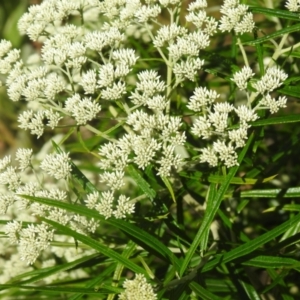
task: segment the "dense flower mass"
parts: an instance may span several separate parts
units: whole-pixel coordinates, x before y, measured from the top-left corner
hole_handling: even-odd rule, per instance
[[[54,151],[44,148],[38,156],[33,149],[21,148],[16,151],[15,162],[9,155],[0,160],[0,183],[3,187],[0,196],[0,213],[5,214],[16,207],[27,210],[33,224],[24,226],[18,219],[8,222],[5,232],[10,242],[18,245],[22,261],[31,266],[55,238],[53,227],[40,222],[41,217],[54,221],[85,235],[96,232],[98,221],[55,206],[55,208],[22,198],[22,195],[51,199],[65,204],[84,205],[101,217],[103,222],[110,218],[119,219],[132,218],[137,211],[135,203],[141,199],[151,198],[151,190],[145,182],[156,176],[161,181],[157,185],[176,182],[176,173],[193,165],[205,164],[213,168],[229,168],[239,165],[238,153],[247,143],[250,127],[261,117],[260,110],[266,110],[273,115],[287,104],[287,96],[277,96],[277,90],[283,87],[289,76],[274,60],[262,70],[248,62],[241,39],[242,34],[251,35],[255,29],[253,15],[248,6],[237,0],[224,0],[218,11],[220,15],[219,21],[208,9],[208,1],[202,0],[188,1],[184,5],[178,0],[141,1],[137,0],[45,0],[40,4],[31,6],[18,22],[19,31],[40,47],[40,51],[25,59],[20,50],[14,49],[11,42],[4,40],[0,41],[0,85],[6,88],[9,99],[23,105],[17,118],[20,129],[26,130],[37,138],[51,134],[59,140]],[[226,34],[239,45],[244,61],[231,62],[232,73],[222,74],[222,84],[218,85],[210,85],[210,80],[219,72],[211,69],[211,63],[215,58],[210,53],[214,38],[219,34]],[[134,280],[125,280],[119,299],[158,299],[156,295],[144,276],[137,274]],[[97,158],[94,168],[96,175],[84,174],[75,166],[84,151]],[[291,12],[299,11],[300,1],[288,0],[284,6]],[[64,142],[78,138],[78,142],[65,147]],[[163,19],[169,14],[169,21]],[[223,85],[231,88],[219,88]]]
[[[247,12],[249,6],[242,4],[241,5],[239,0],[225,0],[223,5],[222,5],[220,10],[223,15],[221,18],[219,28],[222,31],[229,31],[234,30],[238,34],[242,34],[247,32],[251,32],[254,28],[255,24],[253,20],[253,15],[251,12]]]
[[[286,4],[285,6],[289,11],[293,12],[297,12],[300,8],[300,1],[298,0],[289,0],[285,2],[287,3]]]
[[[122,300],[134,299],[139,300],[153,300],[157,299],[157,297],[153,290],[153,289],[149,283],[147,283],[146,278],[141,274],[136,274],[135,279],[131,280],[126,279],[123,285],[125,289],[125,291],[119,295],[119,299]]]
[[[121,104],[126,116],[123,127],[128,132],[118,139],[101,144],[99,152],[100,158],[99,167],[103,170],[99,180],[109,188],[93,200],[88,196],[87,205],[97,210],[107,218],[113,216],[121,218],[134,212],[134,206],[125,195],[117,195],[125,184],[124,180],[126,168],[129,164],[134,164],[142,170],[152,165],[156,167],[157,174],[162,177],[170,177],[173,171],[182,167],[184,162],[177,149],[185,146],[187,125],[183,130],[182,117],[171,115],[171,93],[184,81],[195,81],[197,75],[205,63],[201,56],[201,51],[210,46],[210,38],[218,31],[234,31],[239,34],[252,31],[254,26],[252,13],[248,12],[248,7],[236,0],[225,0],[220,10],[222,16],[219,22],[206,13],[207,2],[198,0],[189,4],[187,8],[186,21],[193,24],[196,28],[183,27],[178,21],[163,25],[151,33],[149,25],[161,12],[164,7],[176,9],[180,1],[161,1],[157,3],[147,2],[143,5],[138,1],[75,1],[71,3],[63,0],[57,1],[46,0],[41,5],[31,6],[28,11],[20,20],[18,24],[20,32],[28,35],[31,40],[42,42],[41,58],[39,63],[35,68],[30,66],[20,58],[20,52],[13,48],[9,41],[2,40],[0,44],[0,72],[7,75],[6,84],[9,96],[12,101],[27,100],[29,109],[22,112],[18,119],[20,128],[28,130],[39,138],[45,133],[45,125],[53,129],[67,117],[71,117],[77,126],[83,126],[98,118],[100,111],[109,108],[116,102]],[[277,67],[268,68],[264,76],[253,82],[255,74],[250,67],[246,66],[232,76],[232,80],[240,90],[247,91],[249,84],[263,96],[255,107],[250,103],[236,107],[226,102],[219,102],[219,93],[204,86],[196,87],[186,106],[195,113],[189,131],[196,137],[207,141],[208,145],[200,149],[199,162],[214,166],[223,165],[230,167],[238,164],[236,149],[245,146],[251,122],[258,120],[257,109],[269,109],[272,114],[286,105],[286,97],[280,97],[277,101],[270,93],[281,86],[287,75]],[[156,70],[143,70],[138,72],[133,87],[130,75],[139,58],[135,50],[124,46],[126,39],[126,28],[134,24],[146,25],[148,34],[168,69],[168,78],[165,82]],[[40,166],[43,171],[57,179],[69,179],[71,170],[68,154],[50,154],[45,157]],[[6,184],[11,191],[18,188],[21,184],[18,173],[14,167],[4,168],[1,177],[2,184]],[[77,17],[80,11],[87,25],[96,21],[95,16],[103,16],[105,20],[102,27],[76,26],[63,21],[67,18]],[[16,159],[20,161],[20,169],[24,170],[29,166],[32,152],[19,149]],[[290,10],[295,10],[296,2],[288,1],[286,5]],[[233,119],[239,128],[231,129]],[[14,179],[6,182],[7,175]]]

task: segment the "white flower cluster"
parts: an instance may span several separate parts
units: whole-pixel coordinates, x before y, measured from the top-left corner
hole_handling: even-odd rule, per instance
[[[44,121],[45,119],[48,121],[47,124],[51,129],[54,129],[58,124],[59,120],[63,119],[62,118],[59,113],[55,112],[51,109],[47,110],[38,110],[37,112],[33,112],[32,110],[25,111],[19,115],[18,119],[20,128],[27,130],[29,129],[31,134],[33,134],[37,135],[37,139],[43,135],[45,127]]]
[[[120,195],[117,200],[117,204],[114,206],[114,195],[112,191],[108,191],[106,192],[102,192],[100,197],[99,192],[94,192],[87,195],[87,199],[85,200],[87,207],[91,209],[95,209],[102,215],[107,219],[113,216],[118,219],[125,218],[129,214],[134,213],[134,207],[135,209],[134,203],[130,203],[129,198],[124,195]],[[111,175],[114,176],[114,174]]]
[[[53,239],[54,230],[50,229],[47,225],[43,224],[36,224],[38,225],[29,224],[26,228],[22,228],[22,223],[15,221],[7,223],[6,228],[6,233],[9,239],[12,244],[17,244],[21,255],[21,260],[25,261],[29,264],[33,264],[42,251],[45,250]]]
[[[254,109],[256,110],[261,109],[268,109],[272,114],[277,112],[281,108],[286,107],[287,98],[284,96],[280,96],[277,100],[272,97],[270,93],[281,86],[288,76],[285,72],[276,66],[267,69],[265,74],[258,80],[252,83],[252,85],[257,91],[261,96],[262,98]],[[243,67],[241,71],[236,72],[231,80],[235,83],[240,90],[246,90],[248,82],[252,79],[254,75],[250,67]]]
[[[221,17],[219,29],[223,32],[234,30],[236,34],[241,34],[254,31],[255,24],[253,20],[253,15],[251,12],[247,12],[249,6],[242,4],[241,5],[239,0],[224,0],[224,4],[221,7],[220,12],[224,15]]]
[[[201,53],[209,47],[212,37],[217,31],[234,33],[238,35],[252,32],[254,28],[253,16],[247,5],[241,4],[239,0],[224,0],[220,11],[222,15],[220,22],[207,14],[207,0],[196,0],[189,3],[185,17],[186,26],[181,25],[180,11],[185,6],[178,0],[141,1],[137,0],[45,0],[39,5],[32,5],[18,23],[21,33],[28,35],[31,40],[41,43],[40,60],[35,64],[20,59],[20,51],[12,48],[11,42],[1,40],[0,45],[0,73],[6,76],[5,84],[9,98],[13,101],[25,101],[27,108],[22,111],[18,118],[20,128],[28,130],[39,138],[45,132],[45,126],[55,129],[60,122],[68,125],[71,117],[74,121],[72,127],[82,126],[106,139],[99,147],[99,190],[87,194],[84,202],[88,208],[94,209],[106,218],[124,218],[134,213],[135,209],[134,201],[128,197],[126,170],[129,164],[142,170],[152,166],[162,178],[172,176],[173,172],[183,166],[182,149],[187,153],[185,129],[208,144],[200,150],[199,161],[213,167],[223,165],[229,168],[238,164],[236,150],[245,146],[251,122],[258,119],[257,109],[267,109],[273,114],[286,105],[286,97],[274,98],[275,90],[281,86],[288,76],[278,67],[268,68],[260,79],[255,79],[253,70],[247,66],[232,75],[231,80],[245,97],[248,103],[237,106],[226,102],[219,102],[221,92],[212,90],[199,83],[197,76],[205,64]],[[5,213],[16,201],[23,208],[32,209],[34,216],[43,216],[84,233],[96,231],[97,222],[56,208],[51,208],[22,199],[22,194],[49,198],[64,202],[72,197],[60,189],[43,188],[43,182],[25,182],[24,178],[30,172],[34,171],[32,150],[28,149],[19,149],[16,154],[17,167],[13,165],[10,156],[0,160],[0,184],[5,185],[7,192],[0,195],[0,212]],[[19,222],[8,224],[7,233],[12,241],[17,242],[24,248],[23,258],[31,265],[53,237],[52,230],[42,225],[30,226],[24,230]],[[68,153],[46,155],[40,165],[40,169],[49,181],[62,180],[65,184],[70,179],[72,169]],[[142,275],[137,275],[135,280],[124,282],[125,291],[119,299],[157,299],[155,294]],[[155,52],[155,59],[161,64],[155,69],[148,69],[149,56],[143,59],[143,48],[130,49],[130,45],[136,45],[128,37],[130,31],[137,36],[146,35],[152,46],[147,54]],[[195,116],[186,119],[175,108],[176,94],[188,79],[190,88],[195,86],[186,106]],[[107,119],[113,117],[107,124],[111,127],[104,134],[87,123],[99,118],[100,113]],[[286,1],[286,7],[291,11],[298,11],[300,1]],[[170,23],[161,22],[160,12],[170,13]],[[122,129],[115,140],[107,135],[116,128]],[[186,104],[181,100],[180,109]],[[32,241],[31,249],[29,243],[31,237]]]
[[[65,108],[67,112],[71,113],[78,125],[84,125],[89,121],[90,121],[96,117],[97,113],[99,113],[101,109],[101,106],[90,98],[87,97],[81,98],[79,94],[76,94],[71,97],[67,98],[66,102],[65,103]]]
[[[152,19],[155,19],[161,12],[161,7],[153,1],[146,1],[146,5],[143,5],[140,0],[105,0],[100,2],[99,7],[102,14],[106,16],[108,20],[106,24],[104,24],[104,29],[108,29],[109,27],[113,27],[121,29],[125,29],[133,23],[145,23]]]
[[[11,50],[12,46],[11,42],[5,40],[1,40],[0,43],[0,74],[6,74],[10,72],[11,71],[12,65],[18,61],[20,57],[20,51],[15,49]]]
[[[128,115],[126,123],[131,126],[132,131],[116,141],[107,143],[100,147],[99,153],[101,157],[99,165],[104,171],[100,176],[100,181],[104,183],[109,187],[109,191],[103,192],[100,197],[99,194],[91,194],[86,201],[88,207],[94,208],[107,218],[113,215],[118,218],[125,217],[125,215],[133,213],[134,209],[134,204],[130,202],[124,195],[119,196],[115,210],[113,204],[115,191],[121,189],[124,184],[125,167],[131,163],[136,164],[139,168],[144,170],[148,165],[153,164],[157,166],[158,174],[163,177],[170,176],[172,168],[177,168],[181,165],[182,161],[181,157],[175,152],[176,146],[185,144],[185,133],[180,131],[182,123],[180,117],[167,116],[164,112],[167,104],[167,100],[160,93],[165,90],[166,84],[163,82],[155,71],[144,71],[138,74],[139,81],[136,85],[136,89],[130,96],[131,100],[135,105],[148,107],[148,109],[153,111],[153,115],[141,110],[136,110]]]
[[[0,184],[6,186],[6,191],[0,194],[0,214],[6,214],[9,209],[15,207],[19,210],[28,210],[32,216],[45,217],[63,225],[67,225],[71,228],[81,233],[94,232],[98,226],[98,222],[93,219],[89,220],[81,216],[79,217],[62,209],[41,204],[24,199],[21,195],[26,195],[53,199],[57,201],[67,202],[67,192],[57,188],[44,189],[41,179],[43,176],[46,185],[49,180],[45,175],[47,174],[57,179],[68,178],[71,172],[70,159],[67,153],[47,155],[42,161],[39,169],[34,168],[37,160],[32,154],[32,149],[27,149],[21,148],[17,150],[15,159],[18,163],[18,166],[13,166],[11,157],[7,156],[0,160]],[[20,222],[15,221],[8,224],[7,233],[12,243],[17,243],[23,260],[30,264],[34,263],[41,251],[45,250],[53,236],[53,232],[48,228],[39,224],[33,225],[29,225],[27,229],[23,229]],[[39,173],[41,178],[36,178],[37,174]],[[41,170],[46,173],[40,174]]]
[[[20,260],[20,256],[16,253],[12,253],[8,256],[6,251],[5,251],[0,251],[1,255],[0,260],[0,283],[3,284],[7,283],[7,282],[16,277],[16,276],[33,270],[33,266],[29,265],[24,261]],[[11,247],[9,243],[6,244],[6,242],[2,241],[3,249],[4,250],[4,247],[6,247],[5,250],[6,250]]]
[[[240,90],[246,90],[247,88],[248,81],[255,75],[250,67],[244,66],[241,71],[236,72],[231,80],[235,83]]]
[[[70,159],[67,153],[65,153],[59,154],[55,153],[53,154],[49,154],[45,157],[40,166],[42,170],[44,170],[48,175],[52,176],[57,179],[66,179],[70,176],[71,168],[70,163]]]
[[[71,3],[65,0],[47,0],[40,5],[32,6],[19,22],[20,31],[34,40],[40,39],[43,43],[41,53],[41,60],[43,64],[37,67],[26,67],[8,41],[0,42],[0,57],[3,62],[3,73],[9,74],[6,81],[8,94],[13,101],[24,99],[29,102],[38,102],[41,106],[35,111],[27,110],[19,115],[20,128],[28,130],[39,137],[43,134],[46,122],[53,130],[64,115],[71,116],[77,124],[83,126],[97,117],[100,111],[104,112],[113,101],[121,101],[126,115],[125,126],[127,133],[117,140],[102,144],[99,152],[101,159],[99,165],[103,171],[100,176],[100,180],[108,189],[98,195],[96,200],[86,202],[106,217],[124,217],[134,211],[134,206],[124,194],[119,192],[123,187],[126,167],[132,163],[143,170],[151,164],[156,167],[158,176],[167,177],[182,164],[182,158],[177,153],[177,147],[185,145],[186,136],[183,130],[181,117],[170,115],[172,90],[185,80],[195,81],[197,74],[205,63],[201,56],[201,51],[209,46],[211,37],[219,30],[224,31],[234,31],[239,34],[252,31],[254,27],[253,17],[247,6],[236,0],[225,0],[220,10],[223,15],[219,23],[214,19],[206,14],[207,0],[197,0],[190,3],[187,8],[186,21],[192,24],[192,29],[180,25],[178,20],[167,25],[159,25],[156,31],[151,27],[163,8],[176,9],[180,7],[180,1],[172,0],[142,2],[138,0],[105,0],[101,2],[89,0],[75,1]],[[279,87],[286,78],[286,74],[278,68],[270,68],[262,78],[251,85],[263,96],[258,106],[253,110],[249,104],[236,107],[227,103],[217,103],[218,92],[201,87],[196,87],[187,107],[197,114],[190,130],[195,136],[212,141],[212,145],[202,149],[201,162],[208,162],[212,167],[222,162],[225,166],[230,167],[237,164],[236,148],[244,147],[250,123],[258,118],[255,110],[269,108],[272,114],[285,105],[286,97],[281,97],[276,101],[269,93]],[[167,82],[163,81],[157,71],[149,70],[139,72],[132,88],[128,78],[138,59],[135,50],[125,47],[126,39],[126,28],[137,25],[146,29],[155,47],[161,55],[168,69]],[[67,156],[61,157],[57,154],[47,156],[41,165],[42,170],[57,179],[67,178],[70,171]],[[254,74],[249,67],[245,67],[240,71],[234,74],[232,80],[240,90],[245,91]],[[102,15],[104,22],[101,26],[94,26],[95,18],[91,18],[91,22],[83,17],[92,11],[95,16]],[[82,16],[86,26],[76,26],[64,21],[70,18]],[[14,168],[6,171],[16,178],[15,184],[9,183],[15,188],[19,179]],[[238,119],[238,129],[231,129],[231,119]],[[134,106],[129,107],[128,97]],[[133,91],[128,95],[128,89]]]
[[[12,166],[11,156],[7,156],[0,160],[0,184],[2,185],[6,185],[7,189],[12,192],[13,192],[20,186],[21,182],[21,178],[16,166]],[[9,198],[8,201],[10,201]],[[6,210],[7,209],[3,210],[6,211]]]
[[[254,121],[258,118],[257,114],[252,110],[243,105],[236,108],[231,104],[227,103],[215,103],[215,102],[219,95],[214,91],[205,88],[201,87],[196,89],[187,106],[190,109],[201,115],[195,118],[191,130],[193,134],[204,139],[211,139],[216,136],[217,140],[211,146],[201,149],[200,161],[209,163],[212,166],[217,166],[220,160],[227,167],[237,165],[237,156],[235,149],[239,148],[244,146],[247,139],[247,129],[250,127],[249,122]],[[230,123],[229,122],[234,113],[239,119],[239,128],[230,130]]]
[[[84,18],[86,13],[91,9],[94,9],[98,7],[98,1],[94,0],[72,0],[74,1],[62,0],[57,1],[55,0],[47,0],[38,5],[34,5],[30,6],[28,12],[23,15],[19,21],[18,24],[19,31],[23,34],[26,34],[31,40],[35,41],[41,36],[46,36],[53,33],[56,29],[60,27],[62,22],[69,17],[73,15],[78,15],[82,13]]]
[[[282,85],[284,80],[288,77],[286,73],[277,67],[273,67],[266,70],[266,74],[251,85],[261,94],[261,98],[256,106],[252,108],[250,102],[248,106],[242,105],[235,107],[231,104],[227,103],[214,103],[219,95],[214,91],[201,87],[195,89],[194,94],[190,99],[187,107],[201,115],[194,119],[193,125],[191,130],[194,135],[207,139],[218,138],[210,146],[201,150],[200,161],[206,162],[211,166],[217,166],[220,160],[227,168],[238,164],[237,159],[236,149],[244,146],[248,137],[247,131],[251,127],[250,123],[258,119],[257,110],[262,109],[268,109],[272,113],[277,112],[281,107],[285,107],[287,99],[285,96],[280,96],[277,100],[269,94]],[[250,68],[245,66],[239,71],[234,74],[232,80],[240,90],[247,90],[247,86],[249,82],[255,75]],[[230,120],[236,119],[235,114],[238,118],[239,129],[229,129],[232,124]]]
[[[289,11],[294,12],[298,12],[300,8],[300,1],[298,0],[287,0],[285,6]]]
[[[164,109],[164,99],[157,96],[153,100],[161,99],[161,104],[157,106],[157,102],[153,103],[142,103],[157,112],[154,114],[149,114],[141,110],[137,110],[130,114],[127,119],[127,124],[131,125],[134,132],[127,134],[116,142],[111,142],[101,147],[99,153],[102,158],[100,162],[100,167],[104,169],[122,170],[129,162],[134,162],[139,168],[143,169],[151,163],[158,164],[158,174],[163,177],[170,176],[172,167],[177,168],[181,162],[181,158],[174,153],[175,147],[184,144],[186,138],[184,132],[179,131],[182,124],[180,117],[168,116],[158,109]],[[138,95],[137,93],[133,95],[133,101],[137,102],[147,98],[143,95]],[[150,80],[150,85],[153,83]],[[151,101],[151,98],[146,101]],[[132,159],[132,154],[134,155]]]
[[[210,36],[211,36],[217,32],[218,24],[218,23],[214,18],[207,16],[206,10],[205,10],[207,6],[207,1],[205,0],[198,0],[191,2],[188,7],[188,9],[189,13],[185,17],[187,21],[193,23],[197,28],[202,30],[202,31]]]
[[[196,31],[190,33],[184,28],[173,23],[173,24],[163,26],[158,30],[156,35],[154,38],[153,43],[155,47],[160,48],[165,46],[168,50],[168,55],[171,62],[169,62],[173,65],[173,71],[176,77],[176,82],[177,84],[181,82],[186,78],[192,81],[194,81],[198,71],[200,70],[204,63],[205,62],[198,57],[201,49],[208,47],[210,42],[208,33],[206,33],[200,29]]]
[[[138,300],[153,300],[157,299],[157,295],[154,292],[152,287],[147,281],[143,274],[136,274],[135,279],[131,280],[126,279],[124,283],[123,284],[125,291],[120,294],[118,298],[118,299],[123,300],[133,299]]]

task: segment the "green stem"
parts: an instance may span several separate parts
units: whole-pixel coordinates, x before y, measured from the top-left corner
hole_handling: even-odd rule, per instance
[[[99,136],[100,136],[110,141],[116,141],[116,140],[110,137],[102,132],[98,130],[92,126],[88,124],[87,125],[86,123],[85,128]]]
[[[239,47],[243,57],[244,62],[247,67],[249,67],[249,64],[247,56],[244,48],[241,42],[240,38],[237,38],[237,43]]]

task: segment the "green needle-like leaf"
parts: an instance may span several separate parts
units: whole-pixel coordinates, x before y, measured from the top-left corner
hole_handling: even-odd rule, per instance
[[[300,221],[300,213],[298,215],[285,222],[277,227],[258,237],[234,249],[223,255],[219,255],[214,259],[210,261],[203,267],[202,272],[206,272],[221,263],[227,263],[233,260],[246,255],[250,253],[272,240],[282,234],[291,227],[295,224]]]
[[[46,222],[65,234],[73,237],[77,240],[90,247],[98,251],[104,255],[114,260],[114,261],[122,264],[134,272],[143,274],[148,277],[148,273],[145,270],[134,263],[128,259],[127,259],[115,251],[95,240],[85,235],[79,233],[73,230],[66,226],[60,224],[51,220],[45,219]]]
[[[289,26],[280,30],[276,31],[273,33],[257,39],[255,40],[244,42],[244,44],[248,44],[253,45],[259,44],[267,41],[281,36],[285,34],[287,34],[298,31],[300,30],[300,24],[294,24],[296,25]]]
[[[180,272],[180,276],[183,275],[191,260],[196,250],[207,231],[216,214],[226,192],[229,186],[232,179],[238,170],[238,166],[233,166],[230,170],[225,180],[221,185],[214,198],[210,200],[210,207],[206,211],[201,225],[192,243],[181,266]],[[248,140],[246,145],[243,149],[239,156],[238,161],[241,162],[247,151],[255,135],[252,133]]]

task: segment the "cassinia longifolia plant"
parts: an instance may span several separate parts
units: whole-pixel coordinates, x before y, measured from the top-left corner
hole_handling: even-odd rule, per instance
[[[218,7],[208,7],[209,1],[147,0],[45,0],[40,4],[31,6],[18,22],[18,30],[37,46],[35,54],[24,59],[21,51],[13,48],[9,40],[0,41],[0,63],[1,83],[11,101],[23,103],[18,118],[19,129],[28,131],[38,139],[53,129],[54,151],[48,146],[47,153],[34,153],[33,149],[18,148],[13,158],[9,155],[0,160],[0,213],[7,222],[4,229],[7,239],[2,239],[0,250],[0,283],[6,283],[17,275],[31,270],[54,266],[60,258],[68,262],[95,254],[96,250],[76,242],[68,235],[59,234],[59,228],[50,224],[59,224],[87,237],[95,237],[103,222],[122,219],[130,223],[136,212],[136,206],[156,205],[154,190],[159,191],[143,174],[148,173],[160,179],[171,193],[178,191],[177,175],[179,171],[200,167],[223,170],[240,165],[238,157],[247,142],[254,122],[276,112],[287,106],[287,96],[275,93],[289,77],[276,60],[299,44],[276,43],[272,57],[266,57],[258,63],[249,62],[248,47],[243,38],[259,34],[251,8],[237,0],[226,0]],[[82,129],[98,138],[98,151],[90,151],[90,156],[97,159],[97,178],[88,170],[84,176],[80,171],[80,156],[71,161],[72,154],[63,144],[76,130],[84,146]],[[221,35],[224,39],[231,37],[239,57],[234,69],[228,70],[229,76],[222,76],[222,72],[209,67],[216,58],[212,52],[214,39]],[[157,286],[148,284],[152,277],[137,273],[134,279],[125,279],[118,299],[158,299]],[[99,218],[73,211],[33,200],[45,198],[95,211]],[[64,270],[43,279],[45,285],[64,278],[85,278],[88,274],[83,268],[68,272]],[[289,0],[281,7],[287,11],[299,12],[300,2]],[[91,185],[78,187],[80,175]],[[223,83],[222,87],[212,84],[220,76]],[[63,248],[58,246],[59,242],[70,246]],[[108,242],[107,247],[115,247]],[[8,244],[16,245],[16,250]]]

